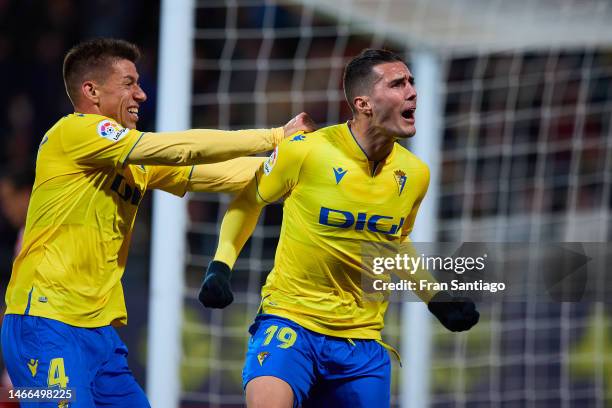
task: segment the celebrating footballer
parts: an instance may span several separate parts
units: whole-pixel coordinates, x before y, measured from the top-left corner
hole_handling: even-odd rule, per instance
[[[427,166],[413,154],[396,142],[415,135],[415,115],[417,97],[411,72],[400,57],[386,50],[365,50],[346,65],[343,86],[354,117],[348,122],[324,128],[311,134],[292,137],[282,142],[252,180],[231,204],[223,220],[215,259],[210,263],[198,297],[205,307],[224,308],[233,301],[230,283],[231,270],[243,246],[255,228],[259,214],[264,206],[285,197],[281,232],[273,267],[263,288],[260,310],[249,330],[251,335],[242,377],[248,407],[287,408],[295,406],[311,407],[384,407],[390,405],[390,353],[398,354],[381,339],[387,301],[365,301],[361,283],[362,274],[361,253],[363,243],[407,243],[420,205],[428,188],[429,174]],[[455,297],[446,291],[422,290],[416,293],[444,326],[452,331],[466,331],[478,322],[479,316],[471,299]],[[408,279],[422,280],[428,271],[408,275]]]

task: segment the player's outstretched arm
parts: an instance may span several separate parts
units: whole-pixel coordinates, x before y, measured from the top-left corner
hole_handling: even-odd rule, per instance
[[[254,177],[257,170],[260,166],[268,158],[262,157],[241,157],[234,159],[217,163],[197,165],[192,170],[186,190],[194,192],[238,193],[243,190]]]
[[[302,164],[309,151],[309,141],[302,138],[300,142],[286,141],[276,148],[272,154],[258,170],[255,177],[233,201],[224,217],[221,227],[218,247],[214,259],[209,265],[198,298],[205,307],[222,308],[228,306],[233,300],[230,284],[231,269],[244,245],[253,232],[262,209],[265,205],[276,201],[291,191],[297,183]]]
[[[219,241],[214,259],[227,264],[230,268],[233,267],[243,247],[255,229],[259,217],[263,208],[267,203],[261,199],[257,191],[257,183],[254,177],[245,188],[236,197],[231,203],[222,221],[219,236]]]
[[[241,193],[231,203],[223,219],[220,231],[218,247],[213,261],[209,264],[197,299],[206,307],[217,308],[223,308],[232,303],[233,297],[230,284],[231,270],[238,256],[244,245],[253,232],[262,209],[266,203],[258,196],[256,182],[254,178]]]
[[[248,130],[228,131],[204,129],[195,129],[183,131],[173,132],[143,133],[126,158],[125,163],[134,164],[157,165],[188,165],[212,163],[229,160],[238,157],[264,152],[272,149],[276,146],[286,137],[300,131],[310,132],[317,129],[314,123],[306,113],[300,113],[281,128]]]

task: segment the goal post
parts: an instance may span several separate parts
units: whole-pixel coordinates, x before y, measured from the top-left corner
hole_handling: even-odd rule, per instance
[[[433,52],[423,50],[411,54],[411,68],[414,75],[418,92],[418,106],[416,113],[417,134],[411,141],[411,150],[430,167],[430,183],[426,197],[421,204],[411,238],[415,242],[436,242],[437,229],[440,171],[441,130],[443,83],[442,59]],[[402,326],[401,349],[405,363],[401,371],[401,406],[405,408],[414,407],[429,407],[430,373],[432,348],[431,317],[425,305],[420,302],[404,302],[402,306]]]
[[[184,276],[184,267],[187,220],[187,201],[161,191],[154,191],[153,202],[151,251],[151,268],[149,296],[149,309],[146,392],[153,408],[174,408],[180,405],[180,373]],[[187,130],[191,124],[191,89],[194,11],[194,0],[162,0],[160,23],[159,69],[156,131]]]

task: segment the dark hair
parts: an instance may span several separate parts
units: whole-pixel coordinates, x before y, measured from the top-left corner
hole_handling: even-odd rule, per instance
[[[64,59],[63,66],[63,78],[67,93],[74,105],[78,100],[80,86],[84,80],[93,79],[100,81],[104,80],[111,66],[116,60],[125,59],[130,61],[136,63],[140,57],[141,53],[137,46],[124,40],[105,38],[99,38],[86,41],[78,44],[69,50]]]
[[[361,53],[352,59],[346,66],[343,77],[343,86],[346,99],[353,113],[355,113],[355,109],[353,105],[353,98],[360,95],[368,94],[375,79],[372,71],[373,67],[384,63],[399,62],[406,64],[404,60],[398,55],[390,51],[382,49],[364,49]]]

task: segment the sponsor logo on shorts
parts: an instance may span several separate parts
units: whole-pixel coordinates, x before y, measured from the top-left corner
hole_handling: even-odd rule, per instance
[[[32,359],[31,358],[27,364],[30,371],[32,375],[32,377],[35,377],[37,372],[38,364],[38,360]]]

